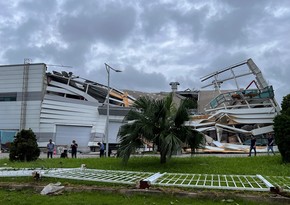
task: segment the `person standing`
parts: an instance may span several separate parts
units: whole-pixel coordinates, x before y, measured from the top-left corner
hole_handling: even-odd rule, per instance
[[[100,149],[100,157],[103,157],[104,155],[105,148],[104,144],[99,142],[98,144]]]
[[[272,134],[270,132],[268,135],[268,142],[267,146],[268,144],[267,148],[267,152],[269,156],[269,150],[270,152],[270,149],[275,156],[275,152],[273,150],[274,139]]]
[[[55,145],[54,144],[53,142],[52,144],[52,139],[49,139],[49,143],[47,145],[47,158],[50,158],[48,157],[52,158],[53,153]]]
[[[251,139],[251,143],[250,147],[249,156],[251,156],[252,149],[253,151],[254,149],[254,153],[256,157],[256,139],[252,134]]]
[[[77,156],[77,151],[78,145],[75,140],[73,140],[71,146],[71,154],[72,158],[76,158]]]

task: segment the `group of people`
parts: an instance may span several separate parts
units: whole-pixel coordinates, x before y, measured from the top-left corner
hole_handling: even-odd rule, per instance
[[[275,153],[273,149],[274,139],[272,134],[270,132],[268,135],[267,152],[269,156],[270,150],[275,156]],[[50,139],[48,144],[47,145],[47,158],[52,158],[53,154],[53,153],[55,150],[55,146],[51,139]],[[250,147],[249,154],[248,156],[250,157],[252,153],[253,150],[256,157],[256,139],[252,134],[251,138],[251,142]],[[72,158],[76,158],[77,156],[77,151],[78,145],[75,140],[73,140],[71,146],[71,156]],[[98,144],[100,148],[100,157],[104,157],[105,152],[105,148],[104,144],[99,142]],[[62,153],[61,154],[61,158],[66,158],[68,157],[67,153],[67,149],[64,149]],[[109,148],[109,157],[111,152],[111,151]]]
[[[52,158],[53,154],[55,151],[55,145],[52,141],[52,139],[50,139],[48,144],[47,145],[47,158]],[[77,151],[78,145],[75,140],[73,140],[70,146],[71,150],[71,156],[72,158],[76,158],[77,156]],[[68,158],[67,149],[64,149],[63,152],[62,152],[60,157],[63,158]]]
[[[275,156],[275,153],[273,149],[274,141],[273,135],[270,133],[268,134],[267,143],[268,141],[267,146],[267,152],[269,156],[270,150]],[[256,155],[256,139],[252,134],[251,138],[251,142],[250,147],[249,154],[248,156],[250,157],[253,149],[255,157]]]
[[[47,158],[52,158],[53,154],[54,151],[55,153],[55,145],[52,141],[52,139],[50,139],[48,144],[47,145]],[[75,140],[73,140],[70,147],[71,149],[71,156],[72,158],[76,158],[77,156],[77,151],[78,145]],[[100,148],[100,157],[104,157],[105,152],[105,148],[104,144],[99,142],[98,144]],[[68,158],[67,149],[64,149],[60,157],[63,158]],[[110,157],[111,150],[109,150],[109,155]]]

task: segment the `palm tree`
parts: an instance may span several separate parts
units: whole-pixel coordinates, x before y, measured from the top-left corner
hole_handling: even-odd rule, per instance
[[[130,154],[143,145],[143,141],[148,141],[157,146],[160,153],[160,162],[165,163],[171,157],[173,153],[181,149],[182,143],[190,141],[192,138],[193,133],[190,127],[183,126],[185,121],[189,120],[189,115],[186,106],[186,100],[182,101],[178,107],[173,101],[173,94],[170,94],[169,96],[161,100],[150,99],[149,97],[142,97],[136,100],[133,106],[125,118],[126,124],[122,126],[119,133],[120,141],[119,156],[122,157],[125,163],[129,160]]]

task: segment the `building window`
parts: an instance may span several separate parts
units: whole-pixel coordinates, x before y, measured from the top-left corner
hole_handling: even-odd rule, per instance
[[[16,101],[17,97],[17,93],[0,93],[0,101]]]

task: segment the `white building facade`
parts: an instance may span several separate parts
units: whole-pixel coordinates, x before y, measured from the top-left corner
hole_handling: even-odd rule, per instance
[[[45,64],[41,63],[37,64],[29,64],[7,65],[0,66],[0,116],[0,136],[2,145],[10,141],[18,130],[31,128],[36,135],[39,143],[46,144],[50,138],[59,146],[70,145],[72,140],[76,140],[80,147],[86,147],[90,144],[102,141],[105,142],[106,125],[109,124],[109,143],[114,144],[118,143],[117,135],[119,128],[122,124],[123,119],[130,108],[124,106],[123,101],[115,98],[111,96],[112,90],[116,92],[122,92],[111,89],[110,96],[110,115],[109,119],[110,123],[107,123],[106,111],[107,87],[103,85],[87,80],[82,80],[78,77],[66,72],[58,73],[59,72],[47,73],[47,68]]]

